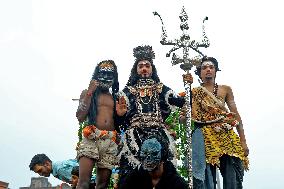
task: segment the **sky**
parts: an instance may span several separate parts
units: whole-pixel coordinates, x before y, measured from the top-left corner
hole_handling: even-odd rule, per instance
[[[226,84],[232,87],[238,109],[243,121],[248,145],[250,149],[250,171],[245,173],[243,188],[272,189],[282,188],[284,146],[282,140],[284,129],[282,120],[284,104],[283,100],[284,90],[282,86],[284,69],[282,57],[284,37],[283,19],[284,15],[280,1],[274,0],[240,0],[236,1],[220,0],[183,0],[142,0],[107,0],[103,1],[43,0],[34,1],[28,0],[2,0],[0,4],[0,125],[1,132],[0,143],[0,180],[9,183],[9,188],[14,189],[30,185],[30,178],[38,176],[28,168],[31,158],[38,153],[45,153],[54,161],[76,158],[75,146],[78,140],[77,134],[78,124],[75,115],[78,103],[71,98],[78,98],[82,90],[87,87],[96,64],[104,59],[113,59],[118,66],[120,89],[124,87],[128,79],[134,60],[132,53],[133,48],[139,45],[151,45],[156,53],[155,64],[162,82],[177,92],[183,91],[182,76],[183,72],[178,66],[171,66],[171,59],[164,57],[171,47],[160,45],[161,27],[160,20],[151,13],[156,10],[163,19],[169,39],[177,39],[181,36],[179,15],[183,5],[189,17],[189,32],[192,39],[201,40],[202,19],[207,15],[206,30],[211,44],[209,48],[201,49],[206,55],[216,57],[222,71],[218,72],[216,80],[218,84]],[[54,185],[60,184],[60,181],[51,176],[48,180]],[[194,75],[194,86],[198,85],[197,79]]]

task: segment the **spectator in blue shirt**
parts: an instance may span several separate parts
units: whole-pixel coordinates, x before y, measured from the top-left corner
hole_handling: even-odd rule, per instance
[[[30,169],[41,176],[48,177],[52,174],[55,177],[61,180],[70,184],[72,184],[72,176],[71,172],[73,168],[74,167],[79,166],[77,160],[73,159],[66,160],[62,161],[52,162],[49,158],[49,157],[44,154],[36,154],[32,159],[29,166]]]

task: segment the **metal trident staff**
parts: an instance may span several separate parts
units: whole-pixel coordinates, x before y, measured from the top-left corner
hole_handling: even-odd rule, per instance
[[[190,37],[187,31],[189,29],[187,21],[188,21],[188,17],[183,6],[181,13],[179,17],[181,21],[180,28],[183,32],[179,39],[172,40],[168,40],[168,37],[161,16],[157,12],[153,12],[154,15],[159,17],[162,24],[162,30],[161,41],[160,41],[162,45],[173,45],[172,49],[166,54],[166,57],[170,57],[172,52],[182,48],[184,56],[180,57],[173,52],[172,59],[172,65],[181,64],[180,67],[183,70],[189,75],[192,67],[198,65],[204,55],[198,48],[203,47],[207,48],[210,44],[205,31],[204,22],[209,19],[206,16],[203,21],[203,38],[201,43],[194,40],[190,40]],[[187,160],[188,176],[189,188],[193,188],[192,162],[192,158],[191,129],[191,97],[190,99],[191,93],[191,83],[184,83],[186,94],[187,105],[186,120],[186,127],[187,147],[185,156]],[[192,58],[189,55],[189,50],[191,49],[199,54]]]

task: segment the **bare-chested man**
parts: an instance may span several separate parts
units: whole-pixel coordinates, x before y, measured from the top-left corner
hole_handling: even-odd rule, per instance
[[[216,59],[212,57],[204,57],[200,65],[195,72],[202,81],[200,86],[192,89],[192,118],[195,128],[192,139],[193,143],[193,161],[197,161],[197,170],[195,170],[195,166],[193,162],[194,187],[195,188],[204,188],[204,184],[208,188],[215,188],[216,165],[218,166],[223,177],[223,188],[228,188],[237,189],[242,188],[242,184],[244,168],[248,169],[248,158],[249,150],[247,146],[241,118],[238,112],[231,87],[226,85],[219,85],[215,82],[216,72],[220,71],[218,67],[218,63]],[[238,136],[233,129],[235,126],[238,133]],[[200,166],[203,162],[204,166]],[[227,105],[228,109],[224,106]]]
[[[116,142],[117,132],[115,129],[114,117],[115,111],[115,95],[119,88],[117,68],[113,60],[107,60],[99,63],[95,70],[89,85],[88,89],[82,91],[80,98],[80,103],[76,115],[79,121],[87,123],[83,130],[84,137],[78,148],[77,157],[79,161],[79,182],[77,186],[78,189],[84,189],[89,188],[90,180],[95,163],[97,166],[96,189],[102,189],[107,188],[110,178],[112,169],[113,169],[116,162],[117,148]],[[112,86],[112,95],[109,90]]]

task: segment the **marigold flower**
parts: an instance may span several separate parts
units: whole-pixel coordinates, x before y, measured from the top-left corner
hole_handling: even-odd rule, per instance
[[[182,92],[178,93],[179,96],[184,97],[186,96],[186,92]]]
[[[83,131],[83,135],[86,139],[93,131],[93,130],[92,126],[87,126],[85,127],[84,127]]]

